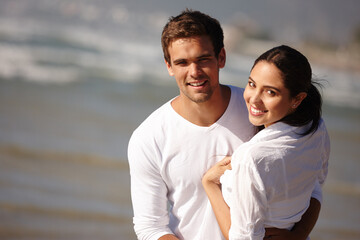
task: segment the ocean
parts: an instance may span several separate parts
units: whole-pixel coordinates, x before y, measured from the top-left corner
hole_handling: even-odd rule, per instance
[[[133,130],[153,111],[178,93],[175,80],[169,77],[163,59],[160,43],[161,28],[175,8],[170,8],[166,11],[155,7],[140,11],[130,3],[107,1],[78,1],[16,0],[0,2],[0,239],[136,239],[133,229],[129,171],[127,160],[127,144]],[[317,78],[325,80],[323,91],[324,101],[323,114],[331,139],[331,153],[328,179],[324,187],[324,198],[319,219],[311,235],[313,240],[351,240],[360,239],[360,147],[360,72],[314,64],[313,71]],[[226,67],[220,73],[222,83],[244,87],[255,57],[228,51]]]

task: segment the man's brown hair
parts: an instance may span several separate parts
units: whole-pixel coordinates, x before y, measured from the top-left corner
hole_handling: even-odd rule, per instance
[[[165,26],[162,33],[161,42],[165,60],[170,64],[171,64],[170,56],[168,50],[169,45],[174,41],[180,38],[186,38],[198,36],[208,36],[210,39],[213,45],[215,55],[217,58],[219,54],[224,45],[223,41],[224,41],[223,31],[219,22],[215,19],[201,12],[187,9],[175,17],[170,17],[168,22]]]

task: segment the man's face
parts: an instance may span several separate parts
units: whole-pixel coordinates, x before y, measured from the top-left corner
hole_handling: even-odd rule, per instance
[[[209,37],[205,36],[197,36],[199,37],[184,38],[178,39],[172,42],[169,47],[170,63],[166,62],[167,68],[170,75],[175,77],[178,86],[180,90],[180,98],[189,100],[196,103],[200,103],[208,101],[211,97],[215,89],[219,87],[219,69],[224,67],[225,63],[225,50],[222,49],[217,59],[215,55],[212,43]]]

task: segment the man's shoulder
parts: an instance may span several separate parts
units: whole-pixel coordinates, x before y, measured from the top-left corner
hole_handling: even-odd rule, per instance
[[[146,141],[151,138],[155,138],[164,131],[163,130],[167,125],[171,123],[171,119],[173,114],[171,112],[172,108],[170,102],[172,101],[168,101],[161,106],[150,114],[133,132],[131,138],[132,139],[137,139],[137,141]]]
[[[242,105],[246,103],[245,102],[243,96],[244,92],[244,88],[239,87],[231,85],[227,85],[231,90],[231,99],[233,99],[233,101],[237,102],[237,104],[241,103]]]
[[[232,85],[225,85],[228,86],[230,88],[232,93],[239,94],[243,94],[244,90],[244,88]]]
[[[138,131],[139,129],[148,128],[153,128],[161,125],[164,120],[165,122],[166,116],[168,116],[169,115],[171,108],[170,102],[167,102],[155,110],[143,120],[143,122],[137,127],[135,131]]]

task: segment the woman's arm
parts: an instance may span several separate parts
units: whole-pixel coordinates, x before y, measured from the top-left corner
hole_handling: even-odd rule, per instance
[[[179,238],[178,238],[174,235],[170,234],[166,234],[168,235],[165,235],[159,238],[158,240],[179,240]]]
[[[230,216],[230,210],[223,198],[220,185],[220,178],[227,169],[231,169],[231,157],[226,157],[211,168],[203,177],[202,182],[204,188],[208,196],[210,202],[218,223],[223,234],[226,239],[229,239],[229,232],[231,223]]]
[[[212,167],[204,176],[202,180],[202,183],[207,194],[213,209],[215,215],[221,230],[226,239],[229,239],[229,232],[231,224],[230,210],[223,198],[220,185],[220,178],[227,169],[231,169],[231,157],[227,157]],[[290,239],[297,240],[305,240],[308,236],[313,228],[318,218],[319,213],[320,209],[320,203],[316,198],[312,198],[310,202],[310,206],[304,214],[299,222],[295,224],[292,230],[271,228],[267,228],[265,234],[264,239],[269,239],[269,237],[274,240],[286,240]]]

